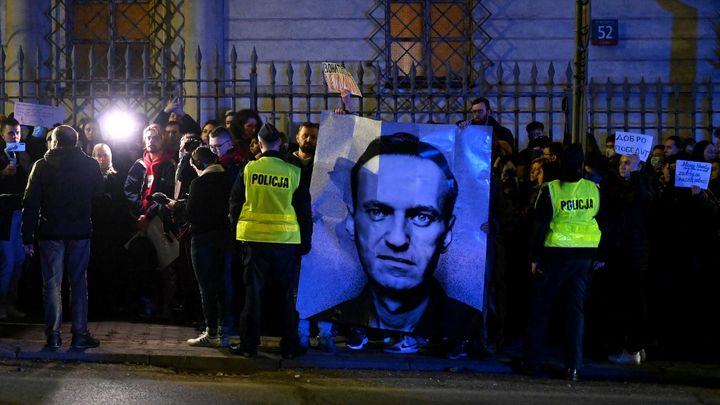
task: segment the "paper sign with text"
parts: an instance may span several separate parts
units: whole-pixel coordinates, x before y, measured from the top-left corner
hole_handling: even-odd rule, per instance
[[[349,71],[348,71],[341,65],[337,63],[329,63],[325,62],[323,65],[323,71],[325,80],[330,90],[331,91],[340,93],[342,89],[354,95],[362,98],[362,94],[358,86]]]
[[[676,164],[675,181],[675,187],[688,187],[697,186],[703,189],[707,189],[710,179],[712,167],[711,163],[691,161],[682,160],[678,160]]]
[[[54,124],[64,122],[65,114],[64,108],[60,106],[50,106],[37,104],[18,102],[14,102],[14,116],[22,125],[39,126],[49,128],[53,127]]]
[[[623,155],[638,155],[641,161],[645,162],[647,159],[653,147],[653,137],[651,136],[637,133],[621,132],[616,132],[615,139],[615,153]]]

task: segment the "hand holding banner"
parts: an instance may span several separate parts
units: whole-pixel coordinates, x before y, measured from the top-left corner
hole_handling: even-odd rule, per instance
[[[341,64],[324,62],[323,65],[323,69],[324,77],[330,91],[341,93],[344,91],[348,92],[355,96],[362,97],[362,93],[350,73]]]
[[[712,163],[690,161],[682,160],[678,160],[676,164],[675,181],[675,187],[688,187],[697,186],[703,189],[707,189],[710,179],[712,167]]]
[[[39,126],[48,128],[52,128],[55,124],[64,122],[65,112],[63,106],[50,106],[37,104],[18,102],[14,102],[14,116],[20,123],[24,125]]]
[[[615,139],[615,153],[623,155],[637,155],[641,161],[645,162],[649,155],[653,146],[653,140],[652,136],[637,133],[621,132],[616,132]]]

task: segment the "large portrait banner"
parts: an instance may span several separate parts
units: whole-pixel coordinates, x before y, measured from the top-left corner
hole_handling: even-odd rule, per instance
[[[334,321],[345,324],[431,335],[451,336],[474,312],[482,310],[486,260],[487,237],[481,226],[488,221],[490,177],[491,127],[421,124],[383,122],[355,116],[324,112],[322,116],[310,189],[313,202],[313,225],[312,250],[302,260],[297,302],[300,317]]]

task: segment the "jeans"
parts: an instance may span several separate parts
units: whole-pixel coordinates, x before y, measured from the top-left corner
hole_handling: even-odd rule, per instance
[[[20,270],[25,259],[25,251],[22,243],[21,228],[22,215],[21,210],[17,210],[12,213],[10,235],[8,240],[0,240],[0,306],[13,303],[7,302],[8,296],[10,293],[11,283],[14,276]]]
[[[222,331],[225,313],[225,292],[224,288],[225,276],[225,265],[227,231],[211,231],[192,235],[191,248],[191,257],[200,292],[203,311],[208,332],[211,336],[216,336]]]
[[[68,270],[71,293],[72,319],[72,334],[87,334],[88,293],[87,286],[87,267],[89,259],[91,242],[88,238],[81,240],[39,240],[41,268],[44,282],[45,316],[46,330],[46,335],[61,334],[62,310],[61,288],[64,270]]]

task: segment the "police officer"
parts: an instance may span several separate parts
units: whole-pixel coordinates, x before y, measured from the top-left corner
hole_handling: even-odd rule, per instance
[[[298,342],[298,315],[295,308],[294,291],[297,283],[299,254],[308,253],[310,246],[310,232],[311,220],[309,191],[303,187],[299,187],[301,180],[300,168],[285,161],[280,154],[281,138],[279,132],[270,124],[265,124],[258,134],[262,154],[260,158],[247,164],[242,173],[236,180],[230,198],[230,216],[236,226],[236,239],[245,244],[250,256],[249,262],[245,270],[246,299],[241,318],[241,343],[230,348],[232,353],[247,356],[255,355],[260,341],[263,292],[266,286],[275,286],[282,296],[280,309],[284,317],[281,351],[284,358],[290,358],[302,354]]]
[[[565,322],[565,362],[568,380],[577,381],[582,359],[582,344],[584,329],[584,303],[589,291],[593,264],[601,238],[601,232],[596,219],[600,208],[600,197],[599,190],[595,183],[582,178],[583,154],[580,145],[574,144],[567,148],[560,159],[561,175],[555,180],[542,187],[536,205],[536,212],[531,253],[531,268],[534,278],[528,329],[529,335],[526,358],[530,373],[538,374],[543,344],[550,311],[556,297],[562,294]],[[602,263],[596,262],[594,267],[600,267]]]

